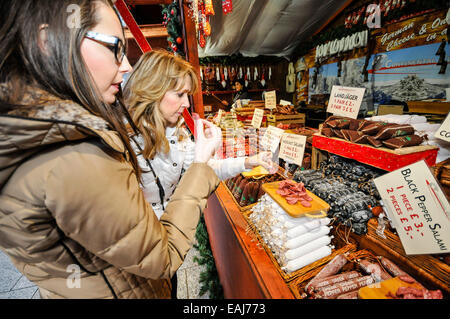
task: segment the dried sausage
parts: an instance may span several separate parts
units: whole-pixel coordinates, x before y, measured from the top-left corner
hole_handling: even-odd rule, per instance
[[[306,285],[305,290],[308,291],[310,285],[314,283],[316,281],[315,280],[333,275],[337,274],[347,262],[347,259],[344,254],[340,254],[336,256],[329,262],[329,263],[325,265],[319,273]]]
[[[382,256],[379,257],[383,266],[391,275],[395,276],[408,275],[407,273],[400,269],[400,268],[387,258]]]
[[[372,276],[368,275],[361,277],[352,279],[332,285],[324,287],[317,292],[313,294],[314,298],[321,299],[335,299],[338,295],[355,290],[360,288],[374,283],[375,281]]]
[[[377,282],[393,278],[389,274],[382,269],[379,264],[369,262],[368,260],[362,259],[357,261],[361,269],[368,274],[372,275]]]
[[[250,182],[246,184],[243,190],[242,195],[240,200],[239,205],[243,207],[243,206],[247,206],[249,203],[249,197],[250,189],[252,188],[253,184],[254,183]]]
[[[344,273],[327,277],[322,278],[317,280],[311,285],[307,288],[309,288],[308,293],[311,294],[315,291],[319,291],[319,289],[328,286],[341,282],[349,280],[354,278],[361,277],[360,273],[356,271],[350,271]]]

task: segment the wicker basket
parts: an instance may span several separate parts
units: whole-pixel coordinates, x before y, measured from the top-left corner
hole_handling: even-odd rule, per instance
[[[301,299],[305,297],[302,295],[301,284],[307,281],[313,277],[330,261],[337,255],[356,250],[356,245],[352,244],[348,244],[336,250],[330,255],[314,262],[309,265],[290,273],[285,272],[281,267],[269,247],[265,244],[255,226],[249,218],[252,212],[247,210],[243,215],[248,224],[248,234],[255,237],[255,240],[258,240],[260,246],[262,246],[272,261],[275,267],[297,299]]]

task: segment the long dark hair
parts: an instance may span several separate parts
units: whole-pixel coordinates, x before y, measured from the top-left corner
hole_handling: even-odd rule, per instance
[[[19,100],[24,88],[28,86],[39,88],[62,99],[71,100],[79,104],[92,113],[106,120],[113,130],[117,131],[130,155],[130,160],[139,179],[141,174],[135,154],[131,148],[123,118],[127,112],[119,94],[113,106],[103,102],[96,91],[95,84],[85,64],[80,51],[81,43],[86,33],[98,23],[98,19],[96,15],[96,2],[101,2],[113,7],[112,0],[19,0],[0,0],[0,85],[6,86],[8,90],[0,90],[0,115],[14,108],[14,103]],[[47,41],[44,53],[39,44],[39,26],[46,26]],[[71,20],[75,17],[80,19]]]

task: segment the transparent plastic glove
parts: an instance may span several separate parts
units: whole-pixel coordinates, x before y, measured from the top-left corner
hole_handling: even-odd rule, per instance
[[[272,153],[268,151],[265,151],[246,158],[245,165],[246,168],[253,168],[261,165],[263,167],[268,170],[271,175],[277,171],[277,166],[272,160]]]
[[[222,136],[221,129],[210,122],[200,118],[198,114],[194,113],[192,117],[193,117],[195,125],[195,148],[194,163],[206,163],[220,147],[222,143]]]

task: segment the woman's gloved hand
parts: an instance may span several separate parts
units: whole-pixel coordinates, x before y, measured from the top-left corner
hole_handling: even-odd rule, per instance
[[[194,163],[206,163],[214,154],[221,145],[222,143],[222,134],[221,129],[210,122],[200,118],[198,114],[194,113],[192,117],[193,117],[195,125],[195,148]]]
[[[245,163],[245,168],[249,169],[254,167],[261,166],[268,170],[271,175],[277,171],[277,166],[272,160],[272,153],[268,151],[265,151],[246,158]]]

